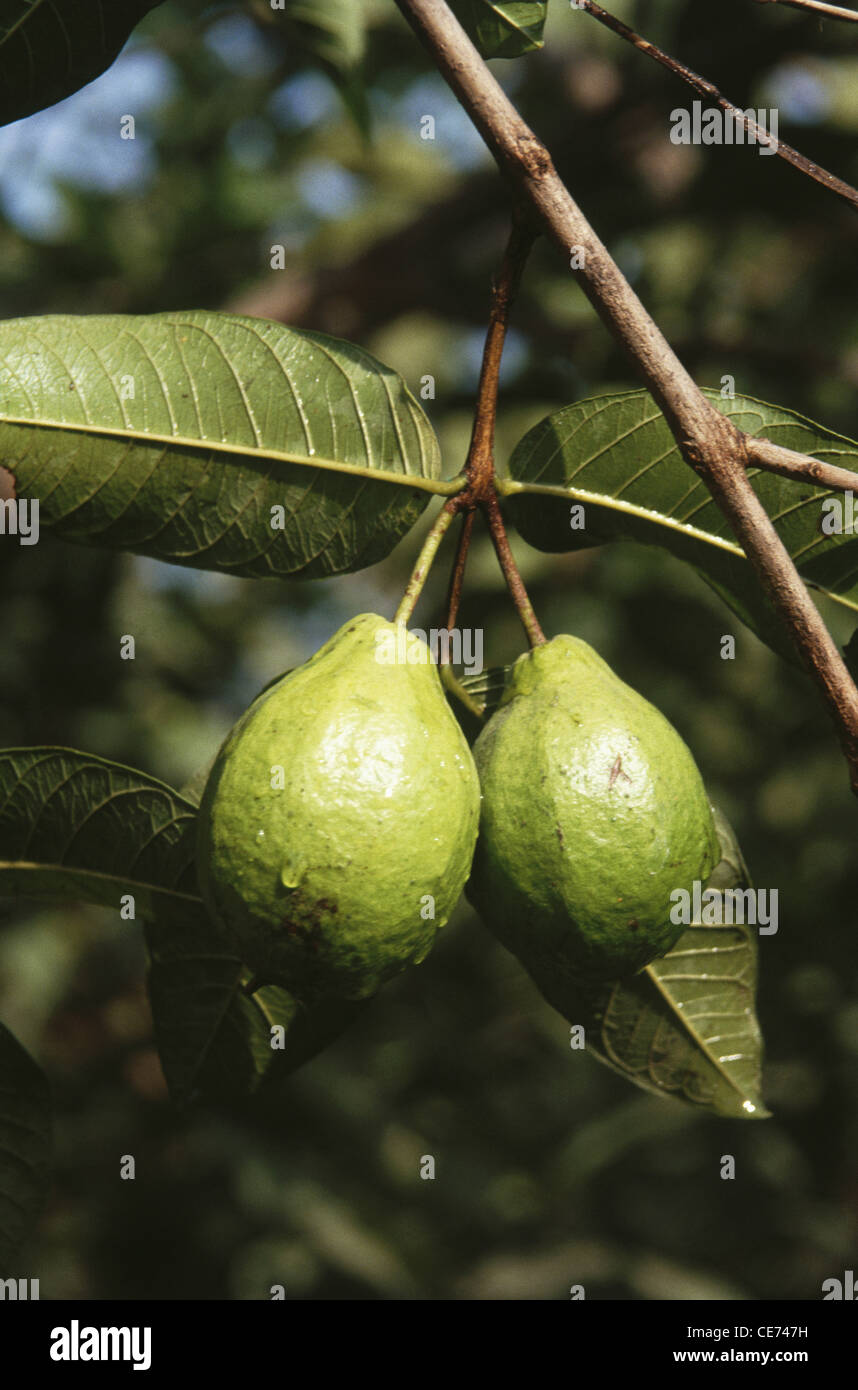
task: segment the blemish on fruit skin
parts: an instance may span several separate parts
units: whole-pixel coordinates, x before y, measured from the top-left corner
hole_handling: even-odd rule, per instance
[[[622,767],[622,760],[621,755],[617,755],[616,759],[611,770],[609,781],[609,788],[612,788],[619,777],[622,776],[625,781],[630,783],[632,779],[625,772]]]

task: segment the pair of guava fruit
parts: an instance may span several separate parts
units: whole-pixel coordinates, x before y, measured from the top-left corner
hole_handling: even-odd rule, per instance
[[[362,614],[345,625],[307,663],[264,691],[232,730],[215,761],[199,810],[198,865],[202,895],[225,940],[262,983],[280,983],[305,1001],[365,998],[408,965],[424,960],[464,889],[488,926],[536,978],[603,980],[629,975],[670,949],[683,928],[670,921],[670,894],[705,880],[720,857],[713,816],[698,770],[684,742],[660,712],[619,679],[591,647],[573,636],[559,636],[519,658],[510,671],[503,698],[471,750],[448,703],[426,643],[376,615]]]

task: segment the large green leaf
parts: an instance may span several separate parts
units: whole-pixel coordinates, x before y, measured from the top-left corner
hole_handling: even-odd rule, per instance
[[[519,3],[505,3],[501,0],[450,0],[450,6],[482,55],[487,58],[515,58],[543,46],[543,32],[547,11],[547,0],[523,0]]]
[[[634,391],[584,400],[554,413],[532,428],[515,447],[509,463],[510,478],[501,480],[507,513],[524,538],[540,551],[558,552],[621,539],[659,545],[695,567],[749,625],[776,649],[788,655],[789,645],[765,600],[749,564],[707,488],[682,459],[664,417],[646,391]],[[821,530],[823,499],[840,494],[751,468],[748,476],[805,581],[853,610],[858,609],[858,534],[825,535]],[[858,469],[858,445],[789,411],[748,398],[723,399],[711,390],[706,396],[744,431],[848,469]],[[572,529],[570,506],[583,503],[586,530]]]
[[[134,895],[136,916],[147,917],[157,913],[166,920],[205,922],[194,866],[195,807],[164,784],[148,776],[97,757],[60,747],[0,749],[0,895],[79,899],[117,909],[124,894]]]
[[[282,987],[267,985],[248,993],[250,973],[220,945],[213,929],[156,922],[146,925],[146,937],[150,960],[148,982],[157,1045],[170,1092],[177,1104],[187,1104],[199,1096],[234,1097],[252,1093],[265,1081],[290,1074],[336,1038],[352,1021],[365,1002],[334,1000],[308,1008]],[[283,1027],[283,1046],[272,1047],[272,1026]]]
[[[17,120],[66,97],[101,74],[111,64],[140,19],[162,0],[0,0],[0,125]]]
[[[760,1096],[762,1043],[755,1011],[757,952],[755,928],[743,925],[689,926],[669,953],[630,978],[596,987],[572,989],[567,982],[547,976],[533,979],[548,1002],[573,1024],[584,1025],[588,1051],[642,1088],[694,1104],[732,1118],[762,1118],[768,1115]],[[722,855],[706,886],[720,891],[751,886],[747,870],[733,832],[722,814],[715,812]]]
[[[0,1024],[0,1279],[23,1276],[23,1271],[14,1269],[11,1262],[42,1206],[48,1186],[51,1142],[51,1104],[48,1083],[40,1068],[11,1033]]]
[[[321,334],[295,331],[274,322],[212,312],[192,311],[143,317],[49,317],[0,323],[0,463],[15,476],[18,497],[40,500],[40,524],[72,540],[133,551],[180,564],[250,576],[316,577],[355,570],[384,558],[419,517],[433,493],[450,493],[456,486],[439,481],[440,457],[434,429],[399,376],[360,348]]]

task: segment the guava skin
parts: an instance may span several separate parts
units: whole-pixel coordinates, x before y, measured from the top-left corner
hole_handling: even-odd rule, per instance
[[[261,980],[282,984],[306,1000],[367,997],[407,965],[424,959],[457,903],[470,868],[479,820],[479,783],[469,746],[449,708],[425,642],[375,614],[362,614],[344,625],[308,662],[262,693],[232,730],[216,759],[200,805],[197,860],[202,895],[225,939]],[[398,640],[407,660],[379,660]]]
[[[720,855],[713,817],[700,774],[684,741],[656,708],[619,679],[597,653],[583,641],[564,634],[520,657],[512,669],[501,704],[477,739],[473,750],[483,792],[480,831],[467,895],[494,934],[538,977],[550,972],[574,980],[605,980],[632,974],[671,948],[685,928],[670,921],[671,892],[707,880]]]

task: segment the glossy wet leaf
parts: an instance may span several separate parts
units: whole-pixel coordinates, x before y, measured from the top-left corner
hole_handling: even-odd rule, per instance
[[[756,927],[734,925],[712,926],[690,925],[669,953],[630,978],[596,987],[573,989],[555,979],[534,979],[546,999],[572,1024],[584,1025],[588,1051],[643,1089],[691,1103],[722,1115],[741,1118],[764,1118],[767,1114],[761,1098],[762,1041],[756,1015],[757,946]],[[706,885],[720,891],[751,886],[734,834],[723,816],[715,814],[723,856]]]
[[[298,332],[269,321],[213,312],[191,311],[148,316],[57,316],[0,322],[0,462],[15,478],[18,497],[40,500],[40,527],[79,542],[132,551],[183,565],[260,577],[318,577],[366,567],[385,557],[416,521],[433,494],[451,491],[440,479],[439,445],[428,419],[399,376],[357,346],[321,334]]]
[[[660,546],[695,567],[745,621],[779,653],[791,656],[791,649],[727,523],[704,484],[683,461],[662,414],[646,391],[635,391],[584,400],[554,413],[531,429],[516,446],[509,462],[510,480],[501,485],[509,496],[504,509],[525,540],[541,551],[558,552],[625,539]],[[858,534],[824,534],[822,501],[843,495],[751,468],[748,475],[805,582],[858,613]],[[741,430],[848,469],[858,469],[858,444],[789,411],[748,398],[722,399],[717,392],[705,393]],[[585,530],[572,527],[574,504],[584,506]]]
[[[111,64],[139,21],[162,0],[0,0],[0,125],[21,119],[70,95],[102,73]]]
[[[46,1077],[33,1059],[10,1032],[0,1023],[0,1279],[23,1276],[25,1272],[12,1264],[17,1251],[31,1228],[43,1204],[48,1187],[51,1144],[51,1099]]]
[[[160,914],[170,920],[204,917],[194,866],[195,807],[166,785],[147,775],[94,756],[60,747],[0,749],[0,895],[83,900],[120,910],[122,896],[133,894],[137,918]]]

